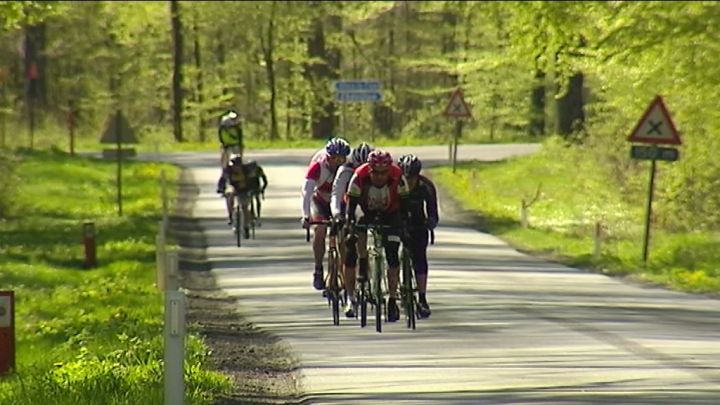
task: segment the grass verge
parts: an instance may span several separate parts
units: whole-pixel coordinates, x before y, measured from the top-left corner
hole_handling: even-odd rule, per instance
[[[163,402],[163,301],[161,292],[155,287],[155,238],[161,207],[159,184],[162,170],[168,179],[177,178],[178,170],[175,166],[153,163],[125,162],[123,182],[123,216],[117,216],[114,162],[70,156],[57,152],[17,152],[19,185],[15,191],[9,217],[0,221],[0,287],[14,291],[16,299],[16,373],[0,378],[0,403],[17,404],[159,404]],[[208,349],[200,338],[191,334],[188,338],[185,363],[187,404],[208,404],[231,387],[229,378],[208,370]],[[95,224],[98,268],[83,269],[82,223],[89,221]],[[170,199],[174,200],[172,185]]]
[[[477,213],[483,218],[485,231],[497,235],[521,250],[546,257],[572,266],[591,269],[615,276],[623,276],[688,292],[716,295],[720,292],[720,234],[709,232],[674,233],[652,227],[648,263],[642,261],[645,210],[644,197],[623,195],[603,174],[602,170],[580,150],[563,146],[560,142],[548,141],[537,154],[494,163],[468,162],[459,164],[455,174],[448,166],[431,170],[434,179],[456,197],[464,208]],[[602,242],[599,254],[595,254],[595,231],[597,223],[602,227]],[[527,209],[528,228],[521,225],[521,206],[523,201],[533,204]]]

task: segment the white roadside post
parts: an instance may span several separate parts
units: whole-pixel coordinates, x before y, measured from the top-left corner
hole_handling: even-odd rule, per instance
[[[158,288],[164,292],[164,405],[183,405],[185,394],[184,374],[185,340],[186,329],[185,325],[187,304],[184,292],[179,290],[178,256],[177,251],[167,251],[166,246],[166,234],[168,226],[168,206],[165,173],[164,170],[161,174],[162,206],[162,220],[159,224],[159,229],[156,238],[156,254],[157,276],[156,280]]]
[[[167,252],[166,257],[166,267],[167,271],[165,297],[164,338],[164,381],[165,405],[182,405],[184,401],[184,371],[185,337],[186,299],[185,294],[177,289],[177,275],[178,259],[177,252]]]

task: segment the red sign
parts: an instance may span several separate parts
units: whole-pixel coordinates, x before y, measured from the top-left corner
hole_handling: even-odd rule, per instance
[[[637,142],[655,144],[670,144],[679,145],[682,143],[677,130],[663,101],[661,96],[656,96],[645,112],[642,117],[629,136],[628,140],[632,142]]]
[[[36,80],[39,76],[38,69],[36,63],[33,62],[29,67],[27,73],[27,78],[30,80]]]
[[[471,117],[470,109],[464,100],[462,90],[457,89],[452,95],[448,104],[444,112],[444,116],[455,117]]]
[[[14,322],[14,291],[0,291],[0,375],[14,371],[15,367],[15,345]]]

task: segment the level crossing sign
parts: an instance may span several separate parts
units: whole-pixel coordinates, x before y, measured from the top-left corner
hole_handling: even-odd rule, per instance
[[[471,114],[470,109],[464,99],[463,94],[461,89],[456,89],[453,93],[444,111],[444,115],[449,117],[470,118]]]
[[[682,143],[678,132],[663,101],[661,96],[657,95],[643,115],[640,120],[631,133],[628,140],[634,142],[656,144],[670,144],[679,145]]]

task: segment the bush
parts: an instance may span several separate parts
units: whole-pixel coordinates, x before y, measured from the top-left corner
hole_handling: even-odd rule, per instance
[[[13,204],[13,198],[16,194],[18,180],[16,170],[20,160],[5,150],[0,150],[0,173],[3,173],[0,177],[0,218],[7,218],[10,214]]]

